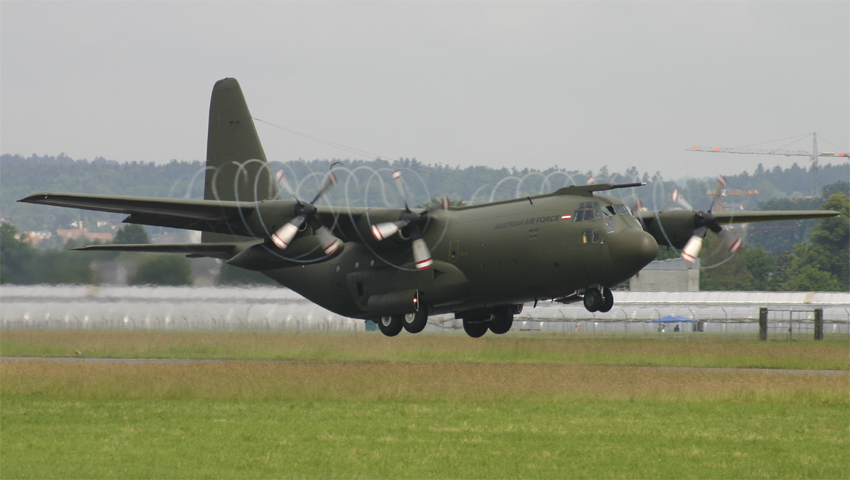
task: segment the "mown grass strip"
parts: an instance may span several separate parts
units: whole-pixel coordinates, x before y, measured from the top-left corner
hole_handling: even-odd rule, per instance
[[[245,361],[115,362],[24,360],[3,359],[0,363],[0,395],[29,396],[44,398],[173,400],[447,402],[514,401],[569,401],[756,402],[778,404],[822,404],[850,406],[850,376],[844,372],[816,372],[655,368],[619,366],[443,363],[366,363]]]
[[[699,341],[622,338],[604,339],[551,335],[469,338],[462,334],[421,334],[387,338],[377,333],[337,334],[270,332],[54,331],[5,331],[0,334],[0,353],[4,356],[34,356],[65,357],[214,359],[407,362],[472,363],[517,363],[755,368],[850,370],[850,351],[847,340],[807,341],[761,341],[737,339],[727,341],[719,337],[696,337]]]
[[[707,402],[693,403],[609,401],[417,402],[378,401],[360,402],[318,401],[247,402],[237,401],[51,399],[3,395],[1,448],[3,460],[2,478],[513,478],[847,478],[849,474],[846,408],[822,405]]]

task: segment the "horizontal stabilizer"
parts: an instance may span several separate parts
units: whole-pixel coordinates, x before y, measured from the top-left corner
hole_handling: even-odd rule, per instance
[[[92,251],[118,251],[135,252],[158,253],[180,253],[195,257],[230,258],[237,252],[242,250],[248,246],[243,244],[225,243],[209,243],[205,244],[191,243],[186,244],[121,244],[99,245],[90,245],[73,249],[73,250]]]
[[[153,197],[120,196],[85,194],[56,193],[38,193],[19,200],[19,202],[38,204],[126,214],[153,214],[184,217],[202,220],[225,220],[234,215],[238,217],[240,209],[244,213],[248,213],[255,208],[255,204],[251,202],[219,201],[172,199]]]

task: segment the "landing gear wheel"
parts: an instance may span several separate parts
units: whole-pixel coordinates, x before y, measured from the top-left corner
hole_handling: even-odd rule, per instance
[[[489,322],[489,328],[492,333],[501,335],[506,333],[511,329],[513,320],[513,314],[510,306],[509,307],[501,308],[495,311],[493,315],[493,319]]]
[[[595,288],[590,288],[585,291],[583,302],[585,307],[588,311],[593,312],[598,311],[603,304],[604,300],[602,293],[598,289],[594,287]]]
[[[612,308],[614,304],[614,300],[613,293],[608,288],[604,288],[603,293],[603,301],[601,306],[599,309],[600,312],[609,312]]]
[[[465,317],[462,322],[464,331],[472,338],[478,338],[482,336],[487,332],[488,328],[488,323],[482,319],[478,318],[473,318]]]
[[[402,319],[403,328],[408,332],[414,334],[421,332],[426,326],[428,317],[427,312],[427,308],[423,305],[418,312],[404,315]]]
[[[393,315],[391,316],[383,316],[379,318],[377,322],[380,330],[385,336],[392,337],[399,334],[403,327],[403,315]]]

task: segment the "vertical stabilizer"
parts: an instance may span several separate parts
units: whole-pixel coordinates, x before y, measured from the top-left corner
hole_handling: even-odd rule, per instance
[[[243,201],[252,202],[279,198],[269,167],[250,112],[238,82],[231,77],[217,81],[213,88],[210,106],[204,196],[205,200]],[[203,232],[202,242],[216,242],[239,241],[237,237]]]

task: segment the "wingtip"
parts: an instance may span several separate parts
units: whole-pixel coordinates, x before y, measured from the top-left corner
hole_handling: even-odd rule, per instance
[[[16,202],[25,203],[39,203],[49,198],[51,194],[47,193],[37,193],[18,200]]]

